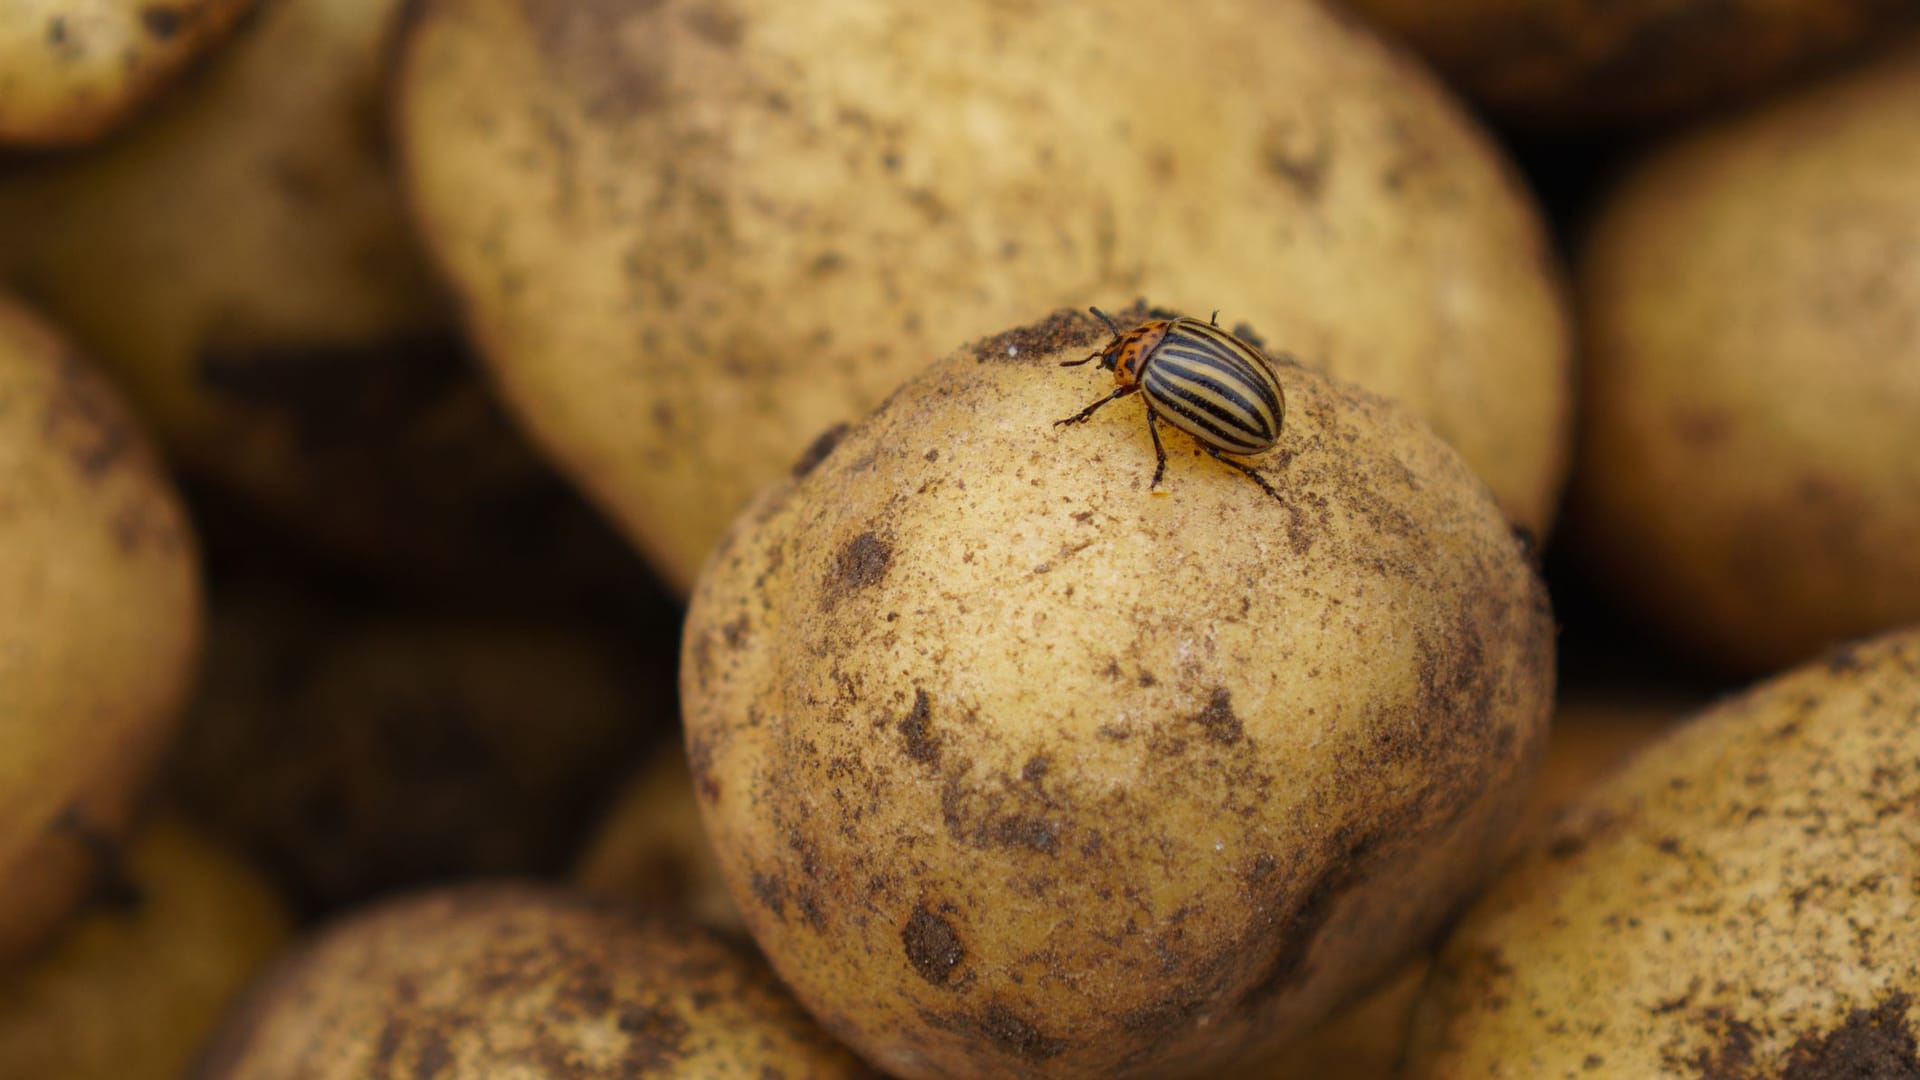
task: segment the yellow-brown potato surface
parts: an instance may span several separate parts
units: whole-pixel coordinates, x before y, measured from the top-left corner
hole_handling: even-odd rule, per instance
[[[1539,130],[1572,129],[1657,123],[1746,98],[1796,76],[1840,61],[1893,32],[1920,23],[1920,8],[1905,0],[1450,0],[1342,0],[1404,38],[1469,95],[1504,118]]]
[[[253,0],[8,0],[0,9],[0,145],[55,146],[92,140],[129,117],[197,57],[217,44],[230,25],[253,7]]]
[[[0,972],[0,1076],[25,1080],[178,1080],[229,1001],[291,936],[288,914],[256,872],[172,817],[139,827],[113,890],[74,916],[30,963]]]
[[[1194,312],[1293,330],[1276,348],[1410,405],[1480,470],[1512,517],[1540,534],[1551,519],[1566,460],[1570,371],[1557,265],[1527,195],[1484,136],[1419,70],[1313,3],[1227,0],[1169,14],[1161,2],[933,4],[676,0],[625,5],[537,0],[431,0],[405,44],[396,123],[415,209],[506,398],[541,444],[627,531],[672,584],[684,590],[730,518],[828,425],[855,420],[944,350],[1057,306],[1119,306],[1144,293]]]
[[[1619,594],[1674,641],[1731,671],[1764,674],[1809,657],[1824,647],[1920,619],[1920,250],[1920,149],[1913,102],[1920,101],[1919,43],[1876,66],[1684,137],[1638,166],[1600,210],[1581,260],[1579,290],[1587,345],[1582,399],[1583,433],[1570,500],[1569,542]]]
[[[1546,843],[1512,868],[1468,915],[1446,946],[1417,1017],[1410,1078],[1553,1076],[1906,1077],[1920,1067],[1920,949],[1909,931],[1920,886],[1920,630],[1910,629],[1839,651],[1715,706],[1639,755],[1623,773],[1579,801]]]
[[[0,183],[0,274],[60,322],[120,384],[172,458],[276,521],[312,549],[404,580],[532,591],[523,581],[603,580],[638,571],[638,561],[531,453],[473,370],[406,222],[386,140],[385,77],[399,0],[270,0],[225,49],[140,124],[102,147],[25,163]]]
[[[731,529],[695,589],[685,637],[681,690],[696,791],[732,895],[776,969],[824,1024],[886,1070],[905,1076],[1100,1076],[1203,1071],[1254,1042],[1292,1036],[1400,959],[1483,874],[1536,766],[1551,700],[1552,646],[1544,592],[1482,482],[1417,419],[1381,399],[1291,364],[1279,369],[1289,406],[1280,446],[1255,461],[1279,500],[1171,431],[1163,497],[1147,492],[1154,461],[1139,398],[1114,404],[1087,424],[1057,431],[1052,423],[1113,387],[1098,367],[1059,368],[1107,338],[1092,316],[1065,311],[957,352],[902,387],[872,418],[817,446]]]
[[[194,1075],[201,1080],[354,1080],[377,1076],[435,1077],[439,1080],[629,1080],[634,1077],[760,1080],[773,1076],[826,1080],[874,1075],[817,1029],[749,949],[712,932],[544,888],[500,883],[442,890],[390,902],[336,924],[277,966],[231,1014]]]
[[[33,945],[76,900],[120,835],[176,717],[200,641],[200,592],[194,541],[174,491],[141,432],[107,382],[45,324],[0,295],[0,876],[0,959]]]

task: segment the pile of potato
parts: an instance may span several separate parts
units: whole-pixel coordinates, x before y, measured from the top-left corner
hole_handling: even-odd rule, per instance
[[[0,1020],[0,1076],[54,1080],[711,1077],[1920,1077],[1920,564],[1920,8],[1905,2],[1226,0],[1213,4],[711,0],[27,0],[0,20]],[[1285,405],[1272,447],[1222,458],[1130,393],[1116,333],[1182,316],[1219,325],[1270,365]]]

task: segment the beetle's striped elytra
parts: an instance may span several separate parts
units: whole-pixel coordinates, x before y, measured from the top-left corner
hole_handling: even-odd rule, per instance
[[[1074,415],[1056,422],[1056,427],[1083,422],[1105,404],[1137,392],[1142,394],[1157,460],[1149,490],[1157,490],[1167,465],[1158,425],[1162,419],[1192,436],[1209,455],[1245,474],[1276,500],[1279,494],[1250,466],[1221,455],[1254,455],[1272,448],[1278,440],[1284,416],[1284,393],[1270,364],[1257,349],[1217,325],[1217,311],[1207,323],[1185,316],[1147,321],[1123,333],[1103,311],[1091,309],[1115,336],[1108,344],[1081,359],[1062,362],[1061,366],[1078,366],[1097,360],[1114,374],[1118,388]]]

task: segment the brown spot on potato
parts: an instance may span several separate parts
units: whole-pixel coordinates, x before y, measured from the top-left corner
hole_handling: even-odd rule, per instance
[[[1753,1051],[1758,1033],[1752,1024],[1734,1017],[1721,1007],[1711,1007],[1701,1011],[1699,1019],[1709,1031],[1712,1045],[1699,1050],[1690,1063],[1702,1080],[1751,1080],[1756,1075]]]
[[[1057,847],[1057,826],[1051,823],[1032,818],[1018,817],[1006,817],[995,822],[991,832],[994,841],[1002,846],[1021,847],[1044,854],[1053,854]]]
[[[177,10],[162,6],[152,6],[141,9],[140,14],[141,23],[147,32],[157,38],[164,40],[171,38],[181,29],[184,21],[182,14]]]
[[[916,689],[914,703],[908,714],[900,719],[898,726],[903,739],[905,752],[914,760],[927,764],[937,764],[940,756],[940,739],[930,726],[930,698],[924,689]]]
[[[63,449],[66,456],[88,481],[100,481],[135,448],[137,440],[132,420],[103,379],[78,359],[70,356],[58,361],[58,384],[47,402],[42,418],[42,433],[48,442]]]
[[[784,919],[786,890],[783,882],[776,876],[756,871],[751,876],[751,890],[756,899],[776,916]]]
[[[950,923],[921,903],[916,906],[900,936],[910,964],[930,984],[943,987],[948,986],[951,973],[965,958],[964,946]]]
[[[1332,156],[1331,142],[1323,131],[1304,136],[1296,125],[1283,123],[1271,126],[1263,137],[1261,148],[1262,160],[1269,172],[1281,180],[1305,202],[1317,202],[1323,194]]]
[[[1837,1029],[1804,1036],[1793,1045],[1782,1080],[1848,1080],[1871,1077],[1881,1080],[1917,1080],[1920,1076],[1920,1045],[1916,1045],[1916,1034],[1907,1019],[1911,999],[1904,993],[1895,993],[1872,1009],[1855,1009]]]
[[[891,545],[871,530],[857,535],[843,545],[835,557],[831,580],[823,595],[823,606],[831,608],[833,601],[847,594],[872,586],[883,580],[890,565],[892,552]]]
[[[685,22],[696,35],[716,46],[729,49],[736,48],[744,38],[744,20],[739,13],[719,4],[710,4],[693,9],[685,14]]]
[[[658,33],[634,34],[626,31],[631,22],[647,17],[662,5],[663,0],[576,0],[568,3],[522,0],[520,10],[557,81],[575,90],[586,113],[593,119],[618,122],[667,104],[666,36]]]
[[[422,1080],[433,1080],[443,1074],[452,1063],[452,1055],[443,1032],[428,1029],[423,1036],[421,1048],[416,1061],[416,1075]]]
[[[979,340],[971,345],[970,350],[977,361],[1024,361],[1032,357],[1049,355],[1064,350],[1081,348],[1099,343],[1109,336],[1104,326],[1090,315],[1062,310],[1053,313],[1043,320]],[[1128,312],[1112,313],[1118,325],[1126,325]]]
[[[982,1038],[1002,1053],[1036,1065],[1063,1054],[1069,1045],[1066,1040],[1047,1036],[1034,1024],[1003,1004],[996,1002],[988,1005],[979,1016],[922,1013],[922,1018],[934,1026],[947,1030]]]
[[[1209,739],[1222,744],[1233,744],[1241,739],[1243,732],[1242,722],[1232,710],[1230,692],[1224,688],[1215,687],[1208,705],[1190,720],[1202,728]]]
[[[811,442],[791,468],[790,475],[797,480],[808,475],[837,447],[851,429],[851,425],[844,421],[833,425],[823,431]]]

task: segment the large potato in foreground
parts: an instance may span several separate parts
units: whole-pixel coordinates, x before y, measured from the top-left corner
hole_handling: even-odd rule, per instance
[[[1915,103],[1920,100],[1920,43],[1878,66],[1684,138],[1637,168],[1601,211],[1582,259],[1579,289],[1587,341],[1582,430],[1569,539],[1621,594],[1678,642],[1734,671],[1766,672],[1807,657],[1825,645],[1920,620],[1920,257],[1920,152]]]
[[[1902,0],[1450,0],[1342,0],[1406,39],[1470,96],[1504,118],[1538,130],[1655,123],[1735,101],[1848,56],[1893,31],[1920,23],[1920,5]]]
[[[1626,771],[1578,803],[1547,843],[1507,873],[1450,938],[1418,1016],[1409,1076],[1418,1078],[1567,1076],[1908,1077],[1920,1072],[1920,945],[1910,931],[1920,882],[1920,630],[1908,630],[1829,656],[1718,705],[1640,755]]]
[[[533,456],[474,372],[404,218],[385,138],[385,72],[399,0],[272,0],[209,65],[135,129],[99,148],[25,163],[0,183],[0,273],[68,329],[118,381],[171,455],[327,554],[408,580],[503,590],[524,582],[603,581],[639,568],[607,528]]]
[[[289,916],[255,872],[170,817],[141,828],[129,846],[120,893],[76,915],[30,963],[0,974],[0,1076],[29,1080],[177,1080],[232,997],[290,937]]]
[[[278,966],[231,1015],[194,1074],[202,1080],[345,1080],[391,1076],[470,1080],[529,1076],[558,1080],[624,1080],[644,1076],[691,1080],[865,1077],[873,1074],[818,1030],[750,951],[709,931],[545,889],[514,885],[491,885],[436,891],[385,904],[335,925]]]
[[[200,590],[194,542],[172,486],[112,388],[45,325],[0,295],[0,883],[0,961],[35,943],[80,896],[122,836],[138,795],[171,730],[193,666],[200,633]]]
[[[1225,321],[1292,328],[1278,348],[1412,406],[1483,474],[1511,516],[1539,534],[1549,523],[1565,467],[1570,372],[1557,266],[1528,197],[1480,131],[1414,67],[1313,3],[1230,0],[1169,12],[1152,0],[1100,4],[674,1],[622,5],[539,0],[429,0],[406,44],[397,124],[417,214],[506,397],[532,433],[683,590],[732,516],[831,423],[855,420],[940,352],[1058,305],[1120,305],[1143,293]]]
[[[689,612],[681,677],[689,753],[705,819],[734,899],[777,970],[816,1016],[871,1060],[900,1076],[1099,1076],[1202,1071],[1256,1042],[1292,1037],[1401,958],[1485,873],[1536,766],[1552,695],[1552,633],[1543,589],[1486,488],[1425,425],[1385,401],[1292,365],[1281,370],[1289,408],[1280,446],[1256,462],[1280,500],[1172,432],[1164,498],[1146,491],[1154,463],[1140,402],[1130,399],[1067,431],[1052,425],[1112,386],[1095,368],[1059,369],[1107,337],[1092,317],[1066,311],[939,361],[830,449],[823,444],[733,527],[703,574]]]
[[[671,673],[664,662],[650,673],[617,644],[575,625],[329,607],[319,596],[256,586],[216,594],[203,679],[183,722],[171,780],[178,801],[267,866],[306,910],[327,910],[401,887],[474,876],[556,874],[570,864],[588,828],[650,736],[672,719]]]
[[[230,26],[254,5],[250,0],[11,0],[0,12],[0,145],[54,146],[93,140],[131,115],[221,38]]]

